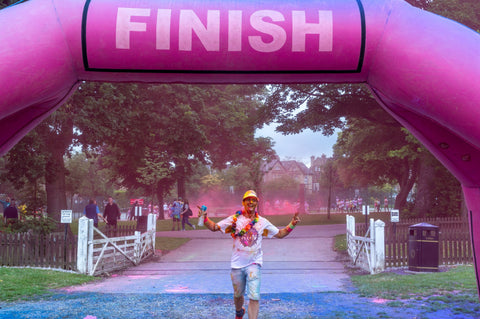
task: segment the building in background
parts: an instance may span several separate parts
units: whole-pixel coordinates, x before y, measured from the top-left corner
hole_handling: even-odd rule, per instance
[[[263,181],[265,183],[271,182],[277,179],[285,177],[290,177],[300,184],[304,184],[306,193],[310,194],[313,192],[318,192],[320,189],[320,183],[322,170],[327,160],[326,154],[319,157],[312,156],[311,159],[310,167],[307,167],[304,163],[293,160],[289,160],[281,161],[278,156],[275,160],[265,164],[263,168],[264,172]]]

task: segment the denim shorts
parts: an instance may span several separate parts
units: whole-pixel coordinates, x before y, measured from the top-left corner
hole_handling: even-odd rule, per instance
[[[261,271],[261,266],[258,264],[253,264],[243,268],[231,270],[231,276],[234,292],[234,297],[240,297],[244,295],[247,289],[247,297],[251,300],[260,300],[260,293]]]

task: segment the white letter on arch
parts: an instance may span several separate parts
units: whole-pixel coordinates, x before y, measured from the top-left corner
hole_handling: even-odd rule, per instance
[[[170,42],[171,20],[171,9],[158,9],[157,13],[156,36],[156,50],[170,50]]]
[[[207,27],[204,26],[196,14],[191,10],[180,10],[179,33],[179,50],[186,51],[192,51],[192,32],[196,34],[207,51],[219,51],[220,23],[220,10],[208,10],[207,15]]]
[[[138,22],[131,22],[131,16],[150,16],[150,9],[134,8],[117,8],[116,34],[116,49],[130,49],[130,31],[145,32],[146,30],[146,23]]]
[[[228,51],[241,51],[242,47],[242,42],[241,44],[242,36],[242,11],[238,10],[230,10],[228,13]]]
[[[286,41],[286,33],[284,29],[280,26],[264,21],[263,18],[267,17],[271,18],[273,22],[280,21],[285,21],[284,17],[281,12],[270,10],[261,10],[253,13],[250,18],[250,23],[253,28],[263,33],[271,35],[274,39],[268,43],[264,43],[261,36],[249,36],[249,42],[252,48],[257,51],[262,52],[273,52],[278,50],[282,48]]]
[[[292,11],[292,52],[304,52],[305,50],[306,34],[318,34],[319,38],[319,51],[332,51],[333,43],[333,22],[332,11],[327,11],[319,10],[318,13],[319,19],[319,23],[306,23],[305,11]]]

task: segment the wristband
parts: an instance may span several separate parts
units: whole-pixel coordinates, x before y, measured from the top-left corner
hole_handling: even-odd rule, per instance
[[[289,223],[289,224],[286,228],[287,232],[288,232],[290,233],[296,226],[291,223]]]

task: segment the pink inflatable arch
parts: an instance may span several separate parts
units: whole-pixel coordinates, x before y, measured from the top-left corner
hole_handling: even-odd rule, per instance
[[[81,80],[206,83],[246,83],[365,82],[384,108],[419,139],[461,182],[470,214],[471,229],[476,265],[480,254],[480,40],[479,34],[455,22],[413,7],[401,0],[320,0],[304,1],[281,0],[167,1],[143,0],[31,0],[0,11],[0,55],[2,59],[0,63],[0,154],[4,154],[30,130],[63,103]]]

